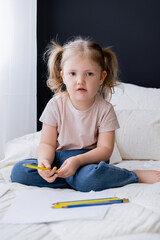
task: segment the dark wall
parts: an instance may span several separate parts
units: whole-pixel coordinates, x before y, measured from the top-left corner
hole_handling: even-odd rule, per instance
[[[119,63],[119,76],[121,81],[147,87],[160,87],[160,73],[159,68],[160,44],[160,0],[154,0],[86,0],[76,1],[74,0],[37,0],[37,42],[38,46],[37,79],[37,99],[38,119],[41,114],[48,100],[51,98],[52,94],[46,86],[47,72],[46,65],[43,61],[42,56],[48,43],[49,43],[51,39],[57,39],[59,43],[63,44],[67,40],[74,36],[80,35],[86,37],[90,37],[104,47],[108,46],[112,46],[112,50],[116,53]],[[38,122],[38,131],[41,127],[41,123]]]

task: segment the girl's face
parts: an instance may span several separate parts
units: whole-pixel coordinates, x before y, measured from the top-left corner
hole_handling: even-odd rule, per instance
[[[71,103],[72,101],[73,106],[79,110],[87,110],[94,103],[95,97],[100,86],[103,82],[107,74],[106,71],[102,71],[101,67],[94,61],[91,59],[87,57],[83,56],[72,56],[67,59],[64,63],[62,71],[61,70],[61,75],[63,79],[64,84],[65,84],[70,97]]]

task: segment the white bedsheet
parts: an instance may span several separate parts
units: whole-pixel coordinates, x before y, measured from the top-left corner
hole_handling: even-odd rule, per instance
[[[130,198],[130,203],[126,204],[119,204],[111,205],[108,212],[103,220],[86,220],[66,221],[42,224],[0,224],[0,240],[29,240],[27,239],[35,240],[79,240],[129,240],[144,240],[156,240],[160,239],[160,183],[150,185],[148,184],[132,184],[119,188],[111,189],[118,197]],[[9,189],[0,199],[0,220],[4,216],[8,208],[12,203],[17,193],[22,189],[36,189],[36,187],[30,187],[15,183],[10,183],[10,173],[13,166],[10,161],[0,161],[0,184],[3,183],[9,184]],[[160,161],[124,161],[116,165],[130,170],[137,169],[155,169],[160,170]]]

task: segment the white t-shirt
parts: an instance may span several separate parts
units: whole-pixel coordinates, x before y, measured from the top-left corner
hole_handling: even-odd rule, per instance
[[[64,94],[60,94],[55,96],[49,101],[44,110],[40,118],[40,121],[48,125],[53,126],[57,128],[58,135],[57,142],[57,147],[56,151],[75,149],[90,149],[95,148],[97,143],[98,133],[102,132],[106,132],[116,130],[119,126],[114,110],[112,105],[101,97],[102,96],[97,95],[93,104],[90,108],[84,111],[80,111],[75,108],[72,104],[69,97]]]

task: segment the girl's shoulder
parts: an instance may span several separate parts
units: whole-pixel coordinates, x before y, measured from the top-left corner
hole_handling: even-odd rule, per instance
[[[67,97],[68,96],[64,93],[61,93],[54,95],[49,101],[48,103],[52,105],[60,105],[64,103]]]
[[[99,107],[104,108],[108,108],[109,109],[113,107],[111,103],[104,99],[102,96],[98,95],[97,95],[96,99],[96,103]]]

